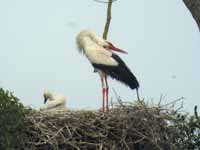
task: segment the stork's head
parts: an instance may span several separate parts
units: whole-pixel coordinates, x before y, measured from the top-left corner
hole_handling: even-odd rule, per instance
[[[79,51],[85,53],[85,48],[86,46],[91,44],[95,44],[106,49],[107,50],[111,50],[124,53],[127,54],[127,52],[116,47],[110,42],[106,40],[105,40],[101,37],[97,36],[97,35],[94,31],[90,30],[82,30],[77,36],[76,40]]]
[[[49,91],[45,90],[43,94],[44,100],[44,105],[46,103],[48,99],[51,99],[52,95],[53,94]]]

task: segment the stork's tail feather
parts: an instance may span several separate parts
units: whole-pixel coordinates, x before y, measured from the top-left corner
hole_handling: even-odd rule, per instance
[[[117,68],[118,72],[115,76],[114,74],[113,77],[129,86],[132,89],[138,89],[139,87],[139,82],[138,82],[136,77],[135,76],[130,70],[124,62],[118,55],[114,54],[112,54],[112,56],[119,64]]]
[[[133,74],[129,69],[127,66],[118,66],[120,67],[119,71],[120,70],[118,74],[116,75],[114,74],[113,76],[111,73],[111,77],[115,78],[128,86],[132,89],[138,89],[139,87],[139,83],[136,78]]]
[[[139,87],[139,83],[134,75],[126,65],[121,59],[120,57],[115,54],[112,54],[112,57],[118,62],[118,66],[112,66],[100,64],[95,64],[93,63],[94,68],[96,68],[102,71],[110,76],[115,79],[123,83],[128,86],[132,89],[138,89]]]

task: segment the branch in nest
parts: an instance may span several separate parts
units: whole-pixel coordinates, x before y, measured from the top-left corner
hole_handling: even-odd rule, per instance
[[[199,118],[197,110],[197,105],[195,105],[194,109],[194,113],[197,120],[199,120]]]

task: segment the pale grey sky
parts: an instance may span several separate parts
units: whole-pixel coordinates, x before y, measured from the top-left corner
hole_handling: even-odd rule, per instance
[[[0,58],[0,86],[14,92],[15,95],[20,98],[25,105],[29,105],[38,108],[43,104],[42,93],[45,88],[65,95],[68,99],[67,106],[73,108],[101,108],[101,85],[98,75],[93,73],[93,70],[87,59],[79,54],[76,48],[75,41],[76,34],[82,29],[89,28],[95,29],[100,36],[102,34],[106,15],[106,5],[97,3],[92,0],[36,0],[32,1],[22,0],[0,0]],[[120,55],[138,78],[141,86],[140,90],[141,96],[148,100],[154,99],[157,103],[161,93],[166,94],[166,98],[162,103],[166,103],[182,96],[186,97],[184,104],[186,110],[191,112],[195,104],[200,105],[200,72],[199,68],[200,60],[200,38],[198,29],[191,15],[181,0],[161,0],[147,1],[119,0],[113,4],[111,26],[108,38],[112,42],[119,47],[129,52],[129,55]],[[118,93],[123,99],[132,101],[136,96],[135,92],[113,80],[109,80],[110,86],[110,96],[115,98],[111,88],[114,87]]]

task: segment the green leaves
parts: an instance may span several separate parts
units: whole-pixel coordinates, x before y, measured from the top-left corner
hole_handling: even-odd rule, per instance
[[[174,137],[174,142],[178,150],[179,149],[186,150],[193,149],[191,150],[199,149],[200,147],[200,120],[198,116],[197,110],[197,106],[195,106],[194,113],[194,115],[185,114],[181,114],[179,113],[176,117],[176,121],[174,125],[175,133],[173,139]]]
[[[4,91],[1,87],[0,89],[0,149],[10,150],[11,149],[20,149],[20,146],[23,145],[25,138],[25,125],[24,127],[25,115],[30,111],[21,104],[23,103],[20,103],[18,98],[14,96],[11,92],[7,91]]]

